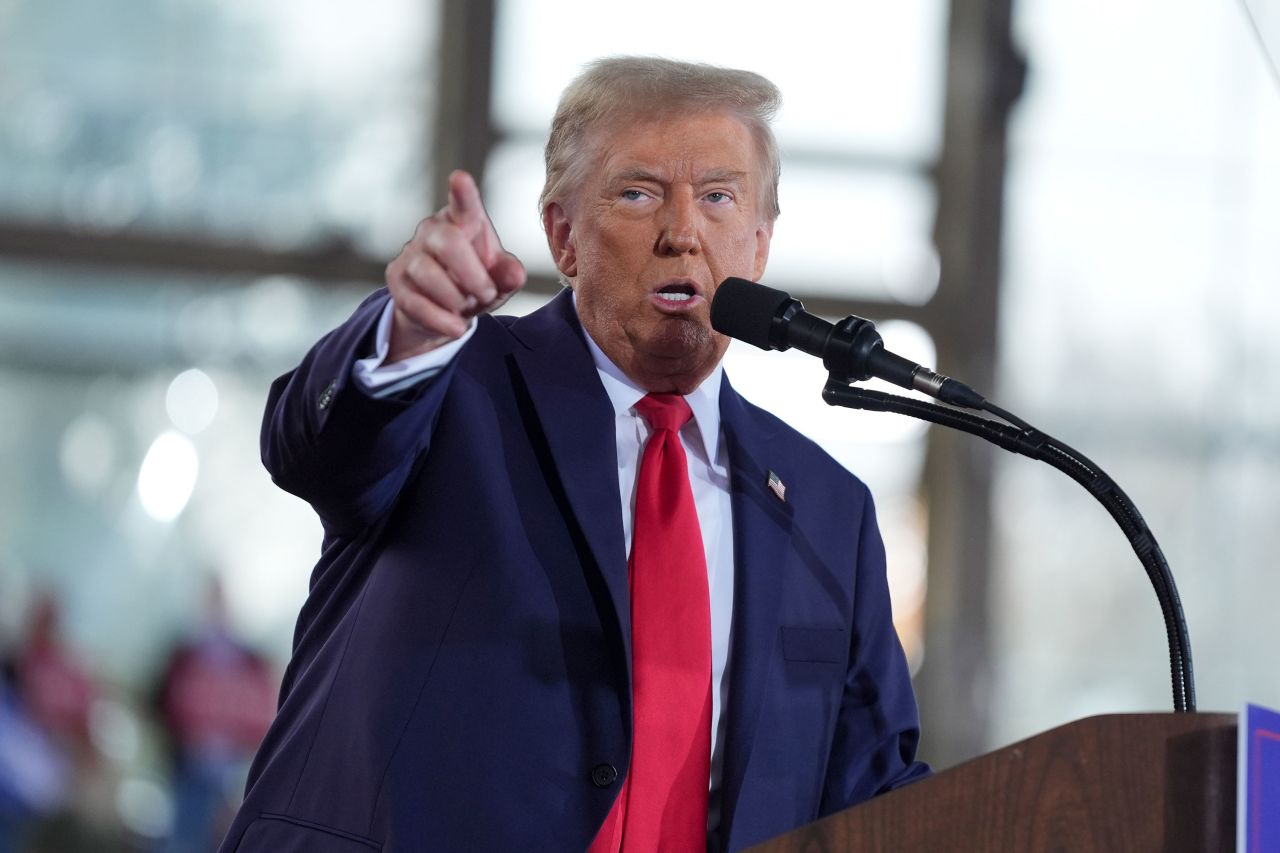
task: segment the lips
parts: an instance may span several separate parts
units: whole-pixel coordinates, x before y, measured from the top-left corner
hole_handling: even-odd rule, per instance
[[[676,310],[691,307],[704,301],[701,293],[701,289],[696,282],[690,279],[676,279],[663,284],[653,292],[653,299],[661,307]]]

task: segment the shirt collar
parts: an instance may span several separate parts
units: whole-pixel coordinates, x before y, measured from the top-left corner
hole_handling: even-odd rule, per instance
[[[723,367],[718,363],[712,373],[696,388],[684,397],[692,411],[707,459],[712,465],[716,464],[720,433],[720,415],[719,398],[723,375]],[[605,390],[617,415],[630,414],[636,403],[649,393],[633,382],[603,351],[584,328],[584,336]],[[576,308],[576,292],[573,300]]]

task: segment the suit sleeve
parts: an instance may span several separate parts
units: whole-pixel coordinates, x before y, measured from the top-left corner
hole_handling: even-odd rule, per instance
[[[819,814],[827,815],[931,774],[929,766],[915,759],[920,734],[918,711],[906,661],[893,622],[887,582],[885,553],[870,493],[866,493],[859,535],[850,658]]]
[[[372,349],[376,324],[389,298],[385,290],[376,291],[358,307],[350,319],[320,340],[294,370],[274,381],[269,392],[261,433],[262,460],[277,486],[309,502],[320,516],[328,534],[353,535],[388,513],[419,456],[428,450],[434,423],[456,365],[456,358],[435,377],[396,395],[377,397],[353,377],[353,364]]]

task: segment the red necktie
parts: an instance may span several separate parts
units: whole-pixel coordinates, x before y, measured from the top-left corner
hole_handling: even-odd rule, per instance
[[[677,432],[693,415],[686,401],[679,395],[651,393],[636,404],[636,409],[654,429],[644,449],[637,478],[630,575],[633,670],[633,749],[629,773],[611,811],[590,848],[590,853],[677,851],[705,851],[711,745],[711,638],[707,570],[702,538],[688,476],[686,457]]]

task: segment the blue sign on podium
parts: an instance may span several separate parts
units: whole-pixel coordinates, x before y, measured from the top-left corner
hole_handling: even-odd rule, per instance
[[[1248,703],[1241,715],[1239,727],[1237,853],[1280,853],[1280,712]]]

